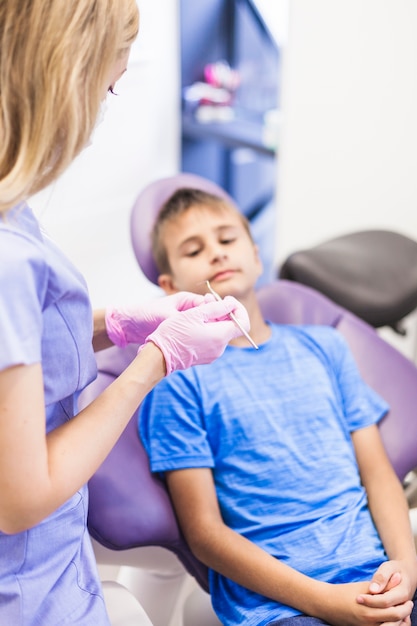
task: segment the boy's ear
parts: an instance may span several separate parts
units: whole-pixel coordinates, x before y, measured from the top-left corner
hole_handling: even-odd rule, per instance
[[[167,274],[161,274],[158,278],[158,284],[164,291],[167,295],[171,295],[178,292],[178,290],[174,285],[173,279],[171,275]]]
[[[255,244],[254,247],[255,255],[255,259],[256,261],[259,265],[260,274],[262,273],[263,269],[263,264],[259,253],[259,249],[258,245]]]

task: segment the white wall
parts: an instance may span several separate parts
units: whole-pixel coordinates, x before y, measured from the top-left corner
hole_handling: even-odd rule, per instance
[[[141,15],[140,34],[133,47],[127,72],[117,84],[118,97],[108,96],[108,111],[94,135],[92,144],[77,159],[59,181],[33,198],[31,203],[46,230],[59,244],[82,271],[88,282],[93,306],[100,307],[110,303],[128,303],[146,298],[156,290],[144,277],[138,268],[131,249],[129,230],[130,209],[137,194],[147,183],[159,177],[175,174],[179,165],[179,82],[178,17],[177,0],[139,0]]]
[[[394,229],[417,239],[417,2],[410,0],[290,0],[289,31],[283,66],[283,126],[279,162],[277,257],[281,261],[292,251],[318,243],[329,237],[364,228],[383,228]]]

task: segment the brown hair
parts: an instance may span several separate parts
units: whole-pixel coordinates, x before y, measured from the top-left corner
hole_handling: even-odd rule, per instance
[[[116,61],[126,53],[137,35],[139,15],[135,0],[3,0],[0,4],[0,214],[46,186],[60,175],[87,143],[94,127],[107,80]]]
[[[242,223],[251,241],[253,240],[248,220],[230,202],[219,196],[194,188],[180,188],[167,200],[161,208],[154,224],[151,236],[152,244],[152,252],[154,260],[160,273],[163,274],[171,272],[169,261],[163,238],[165,226],[192,208],[197,208],[208,207],[216,212],[227,211],[239,216]]]

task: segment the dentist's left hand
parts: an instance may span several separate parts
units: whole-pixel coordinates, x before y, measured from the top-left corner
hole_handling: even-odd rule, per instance
[[[148,336],[155,331],[159,324],[174,314],[180,311],[184,311],[196,307],[204,302],[204,296],[199,295],[187,292],[180,292],[176,294],[154,299],[138,306],[122,308],[107,308],[105,314],[105,321],[107,334],[110,340],[116,345],[120,347],[124,347],[130,343],[143,344]]]

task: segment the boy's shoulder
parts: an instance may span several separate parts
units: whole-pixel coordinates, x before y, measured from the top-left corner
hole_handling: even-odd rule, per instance
[[[299,338],[303,337],[310,338],[317,341],[322,341],[326,343],[346,344],[346,340],[337,328],[328,325],[318,324],[270,324],[274,330],[274,333],[284,332],[286,334],[290,336],[292,335]]]
[[[337,328],[327,325],[313,324],[307,325],[281,325],[281,337],[286,338],[289,342],[293,341],[299,346],[300,350],[307,350],[314,353],[324,355],[326,359],[337,360],[344,357],[345,353],[350,352],[349,346],[345,338]]]

